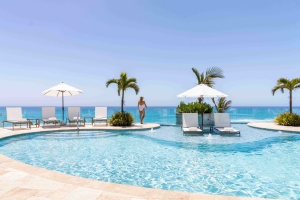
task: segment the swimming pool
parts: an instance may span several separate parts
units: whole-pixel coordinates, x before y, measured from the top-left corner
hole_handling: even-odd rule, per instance
[[[75,132],[67,131],[36,133],[11,137],[0,140],[0,153],[28,164],[87,178],[130,185],[171,190],[237,196],[275,198],[296,199],[300,197],[300,174],[299,170],[300,162],[300,134],[256,129],[243,124],[234,124],[235,128],[241,130],[242,137],[213,135],[195,136],[183,136],[180,127],[164,126],[151,132],[152,131],[85,131]]]

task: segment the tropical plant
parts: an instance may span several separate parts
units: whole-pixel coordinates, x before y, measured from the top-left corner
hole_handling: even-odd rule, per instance
[[[283,113],[282,113],[277,116],[274,120],[274,122],[280,125],[289,126],[300,126],[300,116],[296,114],[287,112]]]
[[[212,100],[215,106],[217,112],[219,113],[223,113],[228,109],[231,107],[232,101],[230,100],[226,100],[226,97],[221,97],[220,99],[219,97],[217,104],[214,99],[213,97]]]
[[[138,87],[136,78],[127,78],[127,74],[125,72],[121,72],[120,74],[120,78],[118,79],[109,79],[106,83],[106,87],[108,87],[111,83],[117,84],[118,88],[117,91],[119,97],[121,94],[121,111],[123,114],[124,110],[124,94],[126,90],[131,89],[135,90],[135,91],[137,95],[139,91],[139,87]]]
[[[273,95],[274,97],[274,95],[277,90],[281,90],[282,93],[284,93],[284,89],[287,89],[289,92],[289,109],[291,114],[292,112],[292,94],[293,90],[300,88],[300,78],[296,78],[291,80],[285,78],[281,78],[277,80],[277,85],[271,90]]]
[[[134,118],[132,114],[127,112],[115,112],[109,120],[109,124],[113,126],[129,126],[133,123],[134,119]]]
[[[200,113],[198,114],[205,113],[212,113],[213,111],[213,107],[206,103],[200,104],[202,103],[197,102],[193,102],[186,104],[184,103],[186,102],[181,101],[176,110],[177,113]]]
[[[196,76],[198,81],[198,84],[205,84],[210,87],[213,87],[215,84],[214,79],[217,78],[224,78],[223,72],[222,69],[221,69],[217,67],[210,67],[212,68],[208,68],[205,73],[205,75],[203,71],[201,74],[200,74],[197,69],[193,68],[192,69],[192,70]]]
[[[214,79],[219,78],[224,78],[223,71],[223,70],[217,67],[211,67],[207,69],[205,73],[203,72],[200,74],[197,69],[193,68],[192,69],[192,70],[196,76],[199,85],[200,84],[205,84],[210,87],[213,87],[215,84]],[[199,103],[202,103],[203,99],[203,97],[199,97],[198,99]]]

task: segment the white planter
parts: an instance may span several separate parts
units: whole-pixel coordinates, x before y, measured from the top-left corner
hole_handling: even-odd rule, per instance
[[[203,124],[204,126],[209,125],[214,125],[214,120],[213,113],[204,113],[203,116]],[[181,126],[182,124],[182,113],[176,113],[176,125],[177,125]],[[202,124],[202,116],[200,113],[198,116],[199,124],[200,127]]]

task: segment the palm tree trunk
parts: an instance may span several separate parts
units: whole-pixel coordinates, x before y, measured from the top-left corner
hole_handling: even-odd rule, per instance
[[[121,112],[123,113],[124,112],[123,108],[124,104],[124,90],[122,90],[122,94],[121,103]]]
[[[214,98],[212,98],[212,100],[215,106],[215,110],[216,108],[217,113],[219,113],[218,107],[215,102]]]
[[[290,103],[289,101],[290,107],[290,112],[292,115],[292,90],[290,90]]]

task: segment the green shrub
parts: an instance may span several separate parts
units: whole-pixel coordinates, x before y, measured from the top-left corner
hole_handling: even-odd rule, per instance
[[[300,116],[296,114],[292,113],[292,114],[288,112],[284,113],[282,113],[277,116],[274,120],[274,122],[280,125],[289,126],[300,126]]]
[[[213,107],[206,103],[201,104],[198,102],[193,102],[186,104],[182,101],[181,101],[176,110],[177,113],[197,113],[201,114],[202,112],[205,113],[212,113],[213,111]]]
[[[134,120],[134,118],[132,114],[125,112],[121,113],[123,112],[115,112],[109,120],[109,124],[113,126],[128,126],[132,125],[132,124]]]

